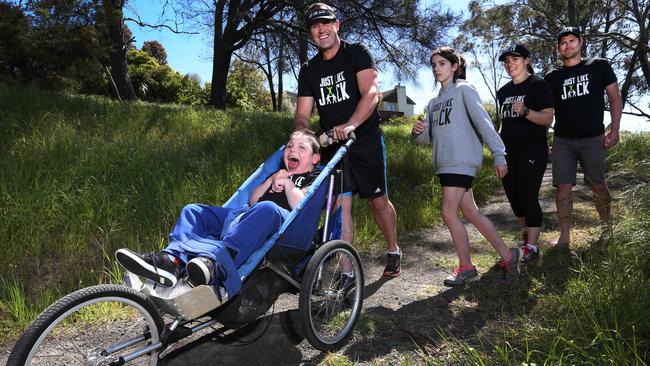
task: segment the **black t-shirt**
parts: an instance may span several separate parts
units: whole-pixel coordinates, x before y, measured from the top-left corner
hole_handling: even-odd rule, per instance
[[[291,211],[291,208],[286,197],[286,193],[284,191],[276,192],[270,188],[259,198],[258,202],[267,201],[271,201],[275,203],[279,206],[287,210]],[[320,169],[315,169],[311,171],[306,173],[289,175],[289,178],[294,184],[297,188],[301,188],[307,187],[313,183],[320,173]]]
[[[554,135],[565,138],[585,138],[597,136],[604,133],[603,114],[605,106],[604,99],[604,92],[606,87],[617,81],[616,77],[609,63],[605,59],[589,58],[572,67],[560,66],[547,74],[544,79],[550,84],[554,97],[555,116]]]
[[[499,115],[502,122],[502,125],[500,134],[505,144],[510,147],[547,147],[547,142],[546,135],[547,127],[536,124],[521,116],[512,110],[512,102],[517,101],[523,101],[525,106],[534,111],[540,111],[544,109],[553,107],[553,96],[550,87],[540,76],[532,75],[519,84],[515,84],[511,81],[500,88],[497,93],[499,105]]]
[[[302,66],[298,77],[298,97],[313,97],[320,117],[320,128],[324,131],[329,131],[335,126],[343,124],[352,116],[361,98],[356,76],[358,72],[367,69],[376,69],[375,63],[369,51],[364,44],[341,41],[340,47],[336,55],[330,60],[324,60],[320,52]],[[357,140],[354,145],[360,146],[369,139],[380,136],[378,111],[375,107],[375,110],[366,121],[356,128],[355,133]]]

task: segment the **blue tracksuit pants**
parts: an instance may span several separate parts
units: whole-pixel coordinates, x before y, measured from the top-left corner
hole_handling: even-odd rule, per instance
[[[231,297],[238,292],[241,285],[237,270],[248,258],[250,254],[259,248],[266,240],[270,236],[278,230],[284,220],[288,216],[289,211],[270,201],[261,201],[248,208],[236,209],[198,204],[189,204],[184,207],[170,235],[170,243],[164,251],[175,256],[185,263],[194,257],[199,256],[209,257],[215,261],[216,272],[221,278]]]

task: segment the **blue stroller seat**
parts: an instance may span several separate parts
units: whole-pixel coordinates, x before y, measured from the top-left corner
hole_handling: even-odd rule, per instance
[[[248,277],[274,246],[278,246],[281,252],[290,253],[291,257],[303,257],[302,264],[292,270],[293,274],[298,275],[309,258],[304,258],[306,253],[313,249],[313,243],[320,219],[327,200],[331,181],[330,177],[334,166],[336,162],[330,162],[322,171],[310,187],[301,202],[294,208],[276,233],[270,236],[260,248],[252,253],[249,257],[237,270],[241,281]],[[283,163],[283,146],[276,151],[263,163],[256,170],[225,203],[223,207],[236,208],[246,207],[250,193],[268,177],[280,168]],[[331,225],[327,232],[331,233],[334,225]],[[236,291],[231,293],[231,298],[235,295]],[[336,211],[339,216],[340,211]]]

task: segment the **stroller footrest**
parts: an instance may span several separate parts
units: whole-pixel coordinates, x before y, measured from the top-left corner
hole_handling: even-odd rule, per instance
[[[184,278],[179,280],[174,287],[167,287],[158,285],[147,279],[144,283],[135,275],[127,272],[125,280],[126,285],[139,291],[151,298],[157,306],[167,314],[187,320],[195,319],[217,308],[228,300],[228,295],[224,288],[220,287],[217,289],[211,286],[204,285],[191,287]]]

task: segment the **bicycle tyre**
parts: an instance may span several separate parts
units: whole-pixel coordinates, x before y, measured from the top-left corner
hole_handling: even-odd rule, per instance
[[[130,288],[120,285],[104,284],[81,289],[65,296],[51,305],[38,316],[26,330],[14,346],[7,362],[8,366],[65,364],[70,365],[94,365],[107,364],[118,359],[122,354],[112,356],[102,355],[106,348],[97,347],[97,343],[115,338],[137,337],[138,334],[127,334],[131,330],[138,333],[145,338],[139,342],[148,345],[157,343],[164,328],[164,322],[156,306],[145,295]],[[158,363],[158,350],[135,359],[129,365],[136,364],[154,366]],[[134,344],[122,351],[132,353]],[[124,327],[130,328],[124,332]],[[76,338],[73,333],[78,333]]]
[[[310,344],[321,351],[332,352],[344,346],[352,335],[362,309],[364,278],[361,262],[358,254],[354,248],[346,242],[341,240],[335,240],[327,243],[319,248],[314,254],[310,261],[304,274],[299,297],[300,329]],[[342,255],[349,261],[349,265],[354,273],[353,282],[347,287],[339,288],[342,278],[340,268]]]

